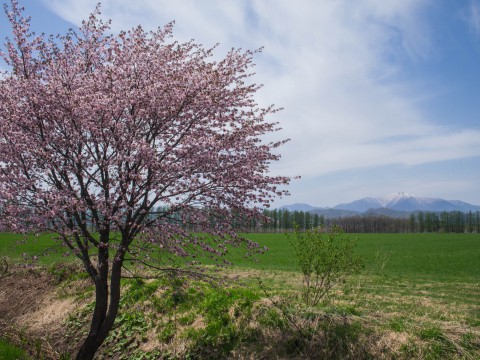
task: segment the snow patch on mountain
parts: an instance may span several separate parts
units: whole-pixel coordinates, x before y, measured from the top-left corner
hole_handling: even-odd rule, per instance
[[[395,206],[398,203],[406,199],[414,199],[415,201],[422,202],[424,201],[424,198],[419,197],[413,194],[408,193],[404,192],[399,192],[395,193],[389,194],[383,197],[377,198],[377,199],[381,205],[381,206],[386,208]]]

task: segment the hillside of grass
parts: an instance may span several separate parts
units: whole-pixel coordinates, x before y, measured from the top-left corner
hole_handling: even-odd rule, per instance
[[[162,276],[155,280],[124,279],[123,283],[121,311],[114,329],[101,350],[100,359],[157,359],[160,355],[170,359],[196,358],[235,359],[253,358],[311,359],[478,359],[480,354],[480,240],[476,234],[368,234],[350,235],[358,238],[356,252],[364,258],[365,268],[334,288],[330,297],[316,306],[306,306],[302,300],[302,276],[297,270],[297,261],[285,234],[245,234],[248,238],[268,247],[269,251],[255,259],[245,258],[243,249],[233,249],[229,255],[235,266],[215,274],[238,280],[228,281],[220,287],[170,276]],[[64,250],[47,233],[24,242],[21,236],[4,233],[0,235],[0,255],[8,260],[9,268],[0,278],[0,288],[10,291],[0,291],[0,320],[9,321],[10,327],[3,329],[0,321],[0,335],[18,345],[26,346],[33,355],[40,344],[58,357],[72,353],[88,327],[90,313],[93,307],[93,288],[74,258],[63,256]],[[48,249],[48,256],[40,256],[37,267],[24,267],[22,258],[41,255]],[[30,304],[28,308],[21,307],[17,299]],[[46,309],[53,311],[46,318]]]

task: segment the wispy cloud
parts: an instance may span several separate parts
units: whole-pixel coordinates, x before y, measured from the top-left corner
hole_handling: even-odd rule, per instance
[[[480,35],[480,2],[477,0],[471,0],[470,5],[467,12],[465,17],[473,31],[478,35]]]
[[[174,35],[181,40],[195,39],[209,47],[220,41],[219,54],[233,47],[255,49],[265,45],[265,51],[257,57],[257,80],[265,85],[258,97],[260,103],[266,105],[274,103],[285,108],[277,117],[284,129],[283,135],[292,139],[281,151],[284,155],[281,163],[275,166],[274,171],[294,175],[319,176],[348,169],[396,164],[412,165],[480,155],[480,130],[474,129],[448,128],[438,123],[424,111],[421,100],[429,95],[419,91],[416,83],[401,76],[404,62],[426,61],[435,49],[431,41],[431,30],[423,18],[432,2],[427,0],[289,1],[258,0],[158,1],[105,0],[102,7],[105,17],[112,19],[114,30],[130,28],[140,23],[146,28],[153,28],[176,19]],[[98,0],[43,0],[62,18],[77,24],[91,12]],[[480,1],[470,1],[470,25],[480,34]]]

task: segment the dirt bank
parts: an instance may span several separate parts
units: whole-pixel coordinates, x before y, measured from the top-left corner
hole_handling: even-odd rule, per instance
[[[75,306],[73,299],[60,297],[56,288],[57,280],[44,269],[14,267],[8,274],[0,275],[0,336],[24,348],[33,356],[41,355],[49,359],[57,359],[61,353],[68,350],[64,341],[65,337],[64,322]]]

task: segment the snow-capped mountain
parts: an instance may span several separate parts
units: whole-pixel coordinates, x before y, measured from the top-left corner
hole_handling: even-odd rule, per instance
[[[437,198],[426,198],[403,192],[399,192],[376,198],[364,198],[350,203],[337,205],[333,208],[362,212],[364,212],[370,209],[385,208],[400,211],[410,212],[415,211],[432,211],[436,212],[441,211],[453,211],[457,210],[464,211],[480,211],[480,207],[456,200],[451,201]]]
[[[368,197],[348,203],[336,205],[332,208],[324,208],[312,206],[308,204],[296,204],[283,206],[282,208],[292,211],[304,211],[315,212],[326,217],[350,216],[355,214],[368,212],[374,214],[391,214],[391,216],[399,216],[402,214],[418,211],[429,211],[433,212],[450,211],[460,211],[464,212],[473,211],[473,212],[480,211],[480,206],[473,205],[459,200],[446,200],[438,198],[429,198],[417,196],[413,194],[403,192],[399,192],[380,197]]]

